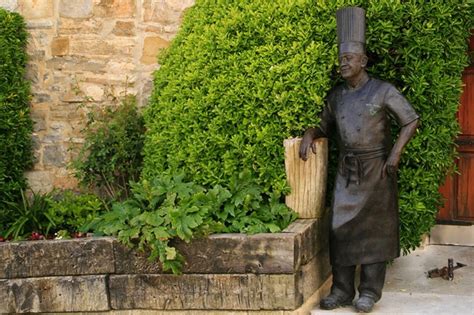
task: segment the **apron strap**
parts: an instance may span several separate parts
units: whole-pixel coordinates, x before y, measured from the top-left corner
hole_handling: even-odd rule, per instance
[[[355,176],[356,185],[360,185],[360,182],[363,176],[363,165],[362,161],[369,160],[381,157],[386,155],[386,148],[377,148],[373,150],[356,151],[358,150],[345,150],[342,155],[342,171],[343,175],[346,179],[346,188],[349,184],[353,173]],[[355,164],[355,171],[347,166],[350,164]]]

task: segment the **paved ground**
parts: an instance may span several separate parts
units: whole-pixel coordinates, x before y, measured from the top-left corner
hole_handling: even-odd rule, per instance
[[[371,314],[393,314],[462,315],[474,315],[474,247],[462,246],[428,245],[423,249],[419,249],[406,256],[400,257],[388,268],[383,297],[375,306]],[[431,279],[426,276],[427,271],[436,268],[447,266],[448,258],[454,258],[454,263],[459,262],[467,264],[467,266],[454,271],[454,281],[449,281],[438,278]],[[323,311],[317,307],[311,311],[311,315],[328,314],[354,314],[355,310],[352,306],[330,311]]]

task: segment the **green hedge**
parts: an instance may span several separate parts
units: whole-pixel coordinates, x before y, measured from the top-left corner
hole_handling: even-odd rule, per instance
[[[31,165],[32,160],[31,141],[32,123],[29,113],[29,84],[25,77],[27,57],[26,52],[27,36],[26,27],[23,19],[19,14],[0,9],[0,214],[0,233],[7,221],[13,219],[7,210],[6,202],[21,201],[21,190],[26,188],[26,181],[23,174],[26,168]]]
[[[197,0],[196,5],[187,12],[180,31],[169,49],[160,56],[160,69],[155,73],[153,94],[145,117],[148,130],[146,138],[144,178],[152,178],[164,172],[176,173],[183,171],[197,183],[207,186],[227,183],[234,174],[243,170],[250,171],[255,181],[265,191],[282,196],[287,190],[284,167],[283,139],[301,135],[305,129],[318,123],[317,115],[322,109],[327,92],[338,80],[335,11],[344,5],[360,5],[367,10],[367,43],[372,75],[394,83],[408,98],[421,116],[421,127],[404,154],[400,169],[401,243],[405,251],[419,244],[420,235],[432,226],[439,201],[438,186],[451,166],[455,154],[453,139],[459,131],[455,116],[461,89],[461,73],[467,62],[466,41],[474,13],[469,1],[390,1],[324,1],[302,0],[295,1],[239,0]]]

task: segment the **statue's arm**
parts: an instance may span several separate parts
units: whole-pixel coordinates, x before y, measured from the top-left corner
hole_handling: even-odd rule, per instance
[[[302,160],[306,161],[308,157],[308,152],[310,148],[315,155],[316,153],[316,145],[313,141],[316,139],[323,137],[327,137],[331,133],[334,128],[334,117],[332,108],[331,104],[332,94],[331,92],[327,101],[320,115],[320,123],[318,127],[313,127],[306,130],[304,134],[300,145],[299,152],[299,156]]]
[[[397,172],[400,159],[402,153],[404,148],[409,141],[415,133],[416,129],[418,125],[418,119],[416,119],[401,128],[399,136],[396,141],[384,165],[382,172],[382,177],[385,177],[386,174],[392,175]]]
[[[304,134],[300,145],[299,152],[299,156],[302,160],[306,161],[308,157],[308,152],[310,147],[314,154],[316,154],[316,147],[314,141],[313,143],[314,140],[322,137],[326,137],[326,135],[322,132],[320,128],[313,127],[306,130]]]

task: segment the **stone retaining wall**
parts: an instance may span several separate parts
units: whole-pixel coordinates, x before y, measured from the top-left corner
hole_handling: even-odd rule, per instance
[[[88,108],[79,106],[88,98],[87,106],[92,107],[112,106],[112,98],[122,96],[125,92],[137,95],[139,105],[145,105],[152,89],[152,72],[159,67],[156,57],[160,49],[168,46],[170,41],[177,33],[184,10],[194,4],[194,0],[0,0],[0,7],[19,12],[25,18],[30,36],[28,48],[29,61],[28,68],[28,78],[31,82],[33,96],[31,101],[32,115],[34,122],[35,164],[33,170],[27,173],[32,190],[47,192],[54,187],[69,188],[75,187],[76,183],[66,166],[73,156],[69,149],[79,146],[83,141],[80,131],[84,125]]]
[[[149,262],[144,254],[125,247],[112,238],[90,238],[86,239],[0,243],[0,313],[57,312],[86,312],[138,310],[160,311],[160,314],[183,314],[191,310],[198,312],[216,312],[234,314],[252,314],[264,310],[266,314],[288,314],[299,307],[322,285],[329,275],[329,267],[327,245],[327,223],[314,219],[300,219],[282,233],[249,235],[237,234],[219,234],[187,244],[177,242],[176,247],[185,255],[186,263],[182,275],[178,276],[162,272],[159,264]]]

